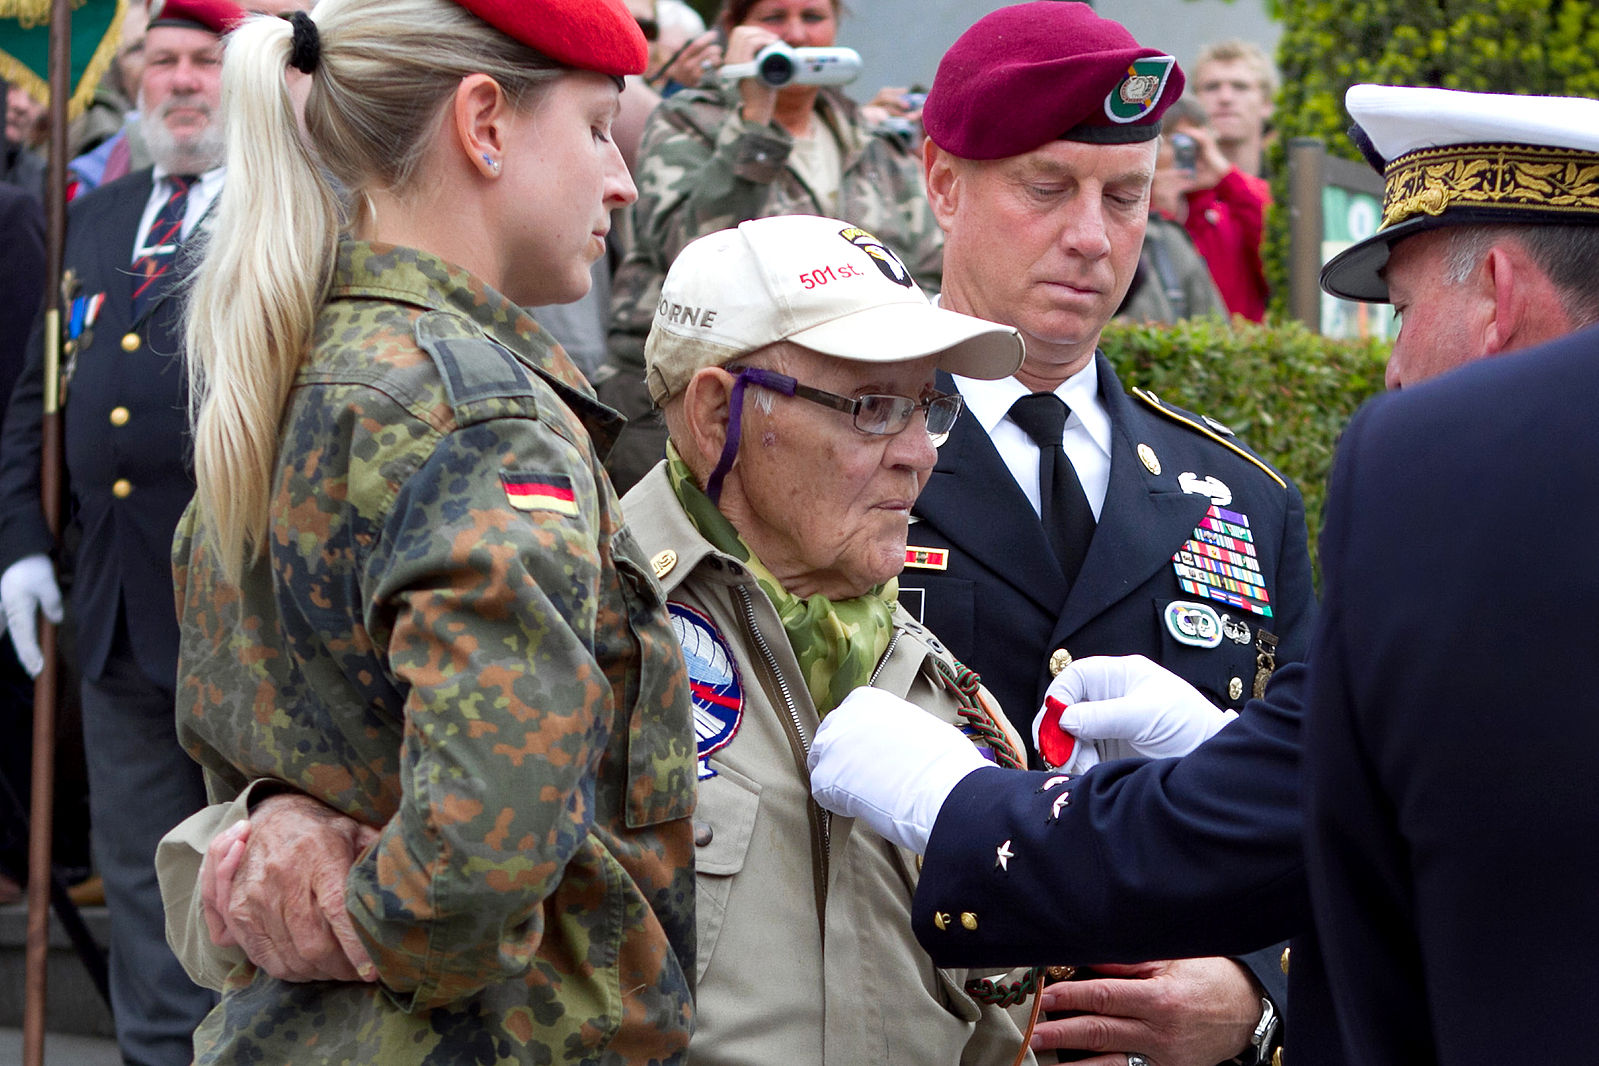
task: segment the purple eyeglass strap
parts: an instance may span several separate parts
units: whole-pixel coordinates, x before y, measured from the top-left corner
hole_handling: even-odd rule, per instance
[[[724,479],[736,459],[740,443],[744,390],[749,382],[792,397],[797,383],[793,377],[758,368],[744,367],[738,369],[735,383],[729,400],[730,412],[726,440],[717,464],[708,480],[705,492],[713,504],[717,506]]]

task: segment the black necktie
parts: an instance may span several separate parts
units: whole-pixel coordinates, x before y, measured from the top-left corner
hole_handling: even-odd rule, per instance
[[[1010,408],[1009,416],[1040,448],[1039,483],[1042,521],[1049,541],[1069,585],[1075,582],[1095,529],[1095,518],[1076,474],[1063,448],[1064,427],[1069,414],[1066,404],[1052,393],[1035,393],[1018,399]]]
[[[171,268],[181,237],[189,190],[197,177],[182,175],[169,175],[164,179],[169,195],[158,210],[140,248],[136,250],[133,265],[135,291],[133,298],[135,322],[139,319],[165,287],[160,279]]]

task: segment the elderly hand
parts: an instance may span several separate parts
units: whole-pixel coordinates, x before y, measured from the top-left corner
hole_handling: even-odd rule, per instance
[[[952,789],[973,770],[990,765],[963,733],[910,703],[883,690],[859,687],[823,719],[808,758],[813,796],[822,807],[842,816],[858,818],[887,841],[923,854],[939,810]]]
[[[1035,744],[1048,716],[1050,698],[1066,704],[1057,727],[1082,741],[1125,740],[1142,756],[1157,758],[1185,755],[1237,717],[1236,712],[1220,710],[1185,681],[1140,655],[1118,657],[1098,656],[1073,661],[1053,680],[1046,694],[1046,706],[1033,721]]]
[[[62,598],[50,559],[43,553],[23,557],[8,567],[0,577],[0,603],[18,659],[30,676],[37,678],[43,667],[43,657],[38,640],[37,615],[41,610],[50,622],[59,624],[63,619]]]
[[[219,834],[211,843],[201,869],[201,897],[208,929],[214,942],[223,947],[238,945],[254,963],[273,977],[288,981],[376,981],[376,972],[345,908],[345,880],[357,857],[377,839],[378,831],[344,816],[303,794],[272,795],[253,810],[250,820]]]
[[[1236,961],[1224,958],[1206,958],[1095,967],[1096,977],[1050,985],[1041,994],[1045,1012],[1083,1012],[1070,1018],[1039,1022],[1030,1044],[1036,1050],[1066,1048],[1108,1053],[1081,1060],[1080,1066],[1125,1066],[1129,1052],[1143,1056],[1153,1066],[1211,1066],[1245,1052],[1261,1013],[1261,994],[1251,975]]]

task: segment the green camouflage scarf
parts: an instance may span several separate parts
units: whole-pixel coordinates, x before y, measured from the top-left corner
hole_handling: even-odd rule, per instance
[[[692,524],[714,547],[748,566],[780,617],[819,715],[825,715],[856,687],[866,684],[889,645],[898,586],[897,577],[857,598],[833,602],[820,594],[802,599],[788,592],[755,556],[734,527],[703,492],[671,443],[667,444],[668,472],[674,490]]]

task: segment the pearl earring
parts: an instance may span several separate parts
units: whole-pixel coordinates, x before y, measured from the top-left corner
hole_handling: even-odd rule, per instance
[[[501,169],[501,161],[493,157],[487,153],[481,153],[481,157],[493,173],[497,175]]]

